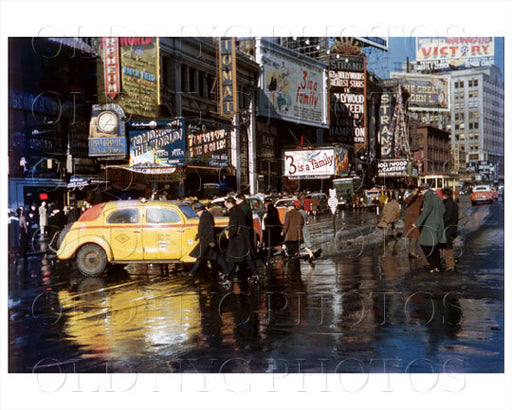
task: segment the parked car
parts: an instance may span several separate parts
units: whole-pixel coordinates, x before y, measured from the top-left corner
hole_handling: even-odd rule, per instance
[[[475,204],[485,202],[488,203],[493,203],[494,199],[494,197],[492,191],[490,187],[486,185],[479,185],[474,187],[470,196],[471,201],[473,205],[477,205]]]
[[[60,235],[58,243],[57,258],[63,260],[74,258],[81,273],[88,276],[95,276],[101,274],[109,264],[148,263],[190,263],[196,260],[188,255],[197,244],[195,239],[199,218],[193,209],[188,205],[178,201],[150,201],[127,200],[108,202],[96,205],[84,212],[77,222],[67,225]],[[229,218],[225,216],[215,217],[216,227],[219,234],[228,224]],[[256,233],[261,239],[261,224],[255,224]]]

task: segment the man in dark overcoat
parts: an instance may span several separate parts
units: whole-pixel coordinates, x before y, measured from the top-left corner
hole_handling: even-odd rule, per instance
[[[446,239],[446,244],[441,244],[446,264],[446,271],[453,272],[456,270],[455,265],[456,265],[453,247],[453,242],[458,233],[458,205],[453,200],[453,191],[449,188],[444,188],[442,191],[443,203],[445,207],[445,210],[443,218],[444,222]]]
[[[228,246],[226,256],[226,260],[228,264],[229,278],[230,280],[236,266],[243,263],[249,267],[253,280],[257,280],[259,275],[254,262],[249,230],[246,223],[246,217],[244,213],[236,203],[235,198],[229,197],[224,202],[229,214],[229,223],[226,232],[228,239]]]
[[[250,240],[253,253],[255,253],[254,233],[253,216],[252,210],[250,206],[247,202],[244,194],[238,194],[235,198],[236,204],[242,212],[244,216],[245,224],[248,230]]]
[[[190,254],[190,256],[198,258],[188,274],[190,276],[194,276],[202,265],[207,260],[216,261],[219,265],[223,273],[227,275],[228,269],[227,264],[218,249],[215,232],[215,223],[214,218],[205,205],[201,203],[197,203],[194,208],[199,217],[198,232],[195,239],[200,241]]]

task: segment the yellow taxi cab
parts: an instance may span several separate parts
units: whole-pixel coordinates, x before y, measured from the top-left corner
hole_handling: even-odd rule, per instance
[[[130,200],[108,202],[96,205],[84,212],[78,220],[64,229],[60,234],[57,252],[58,259],[63,260],[75,258],[80,272],[88,276],[97,276],[105,270],[108,263],[116,264],[139,263],[185,263],[194,262],[195,258],[188,256],[197,243],[195,239],[199,218],[190,205],[175,201],[152,200],[148,201]],[[216,228],[219,232],[228,225],[229,217],[215,217]]]
[[[494,197],[490,187],[486,185],[479,185],[474,187],[470,197],[472,204],[472,205],[476,205],[477,203],[482,202],[493,203],[494,199]]]

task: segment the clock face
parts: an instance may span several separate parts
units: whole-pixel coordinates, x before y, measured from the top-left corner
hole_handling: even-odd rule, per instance
[[[112,133],[117,127],[118,125],[118,120],[117,116],[114,112],[110,111],[107,111],[100,113],[98,117],[98,129],[102,132]]]

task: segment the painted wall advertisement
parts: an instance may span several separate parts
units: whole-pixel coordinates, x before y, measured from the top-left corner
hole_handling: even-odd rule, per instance
[[[348,154],[346,149],[335,147],[331,148],[312,150],[306,150],[284,151],[284,157],[285,163],[284,176],[292,179],[309,178],[313,179],[320,178],[328,178],[331,176],[347,175],[349,168]]]
[[[172,172],[171,168],[185,165],[185,131],[183,118],[179,118],[171,121],[134,121],[128,123],[128,133],[130,148],[130,160],[129,164],[131,168],[140,172],[147,173]]]
[[[378,177],[402,177],[407,176],[408,170],[409,161],[404,159],[397,159],[393,160],[382,160],[377,163],[378,169]]]
[[[114,102],[122,106],[127,114],[149,117],[158,117],[159,93],[158,66],[158,39],[154,37],[122,37],[118,38],[102,38],[101,51],[103,69],[98,71],[103,74],[103,81],[97,82],[100,86],[99,95],[109,96],[109,101]]]
[[[417,70],[422,70],[445,69],[452,67],[464,67],[468,68],[472,67],[489,66],[494,64],[494,41],[492,37],[418,37],[416,41],[416,54]]]
[[[217,126],[202,124],[198,121],[187,121],[186,128],[187,150],[187,165],[202,167],[216,168],[220,169],[229,167],[229,142],[231,138],[231,132]]]
[[[364,56],[353,56],[331,55],[329,66],[330,106],[331,117],[330,118],[330,139],[333,141],[356,146],[356,151],[366,146],[366,120],[365,116],[366,112],[366,60]]]
[[[313,60],[309,61],[304,55],[300,58],[285,49],[274,44],[270,45],[260,40],[257,59],[262,67],[260,79],[259,115],[286,120],[308,125],[327,127],[326,97],[326,74],[324,65]]]
[[[391,78],[398,79],[403,88],[409,93],[409,97],[407,101],[407,105],[410,110],[429,111],[427,110],[440,111],[449,111],[449,83],[448,79],[440,76],[418,75],[414,75],[398,73],[390,73]]]

